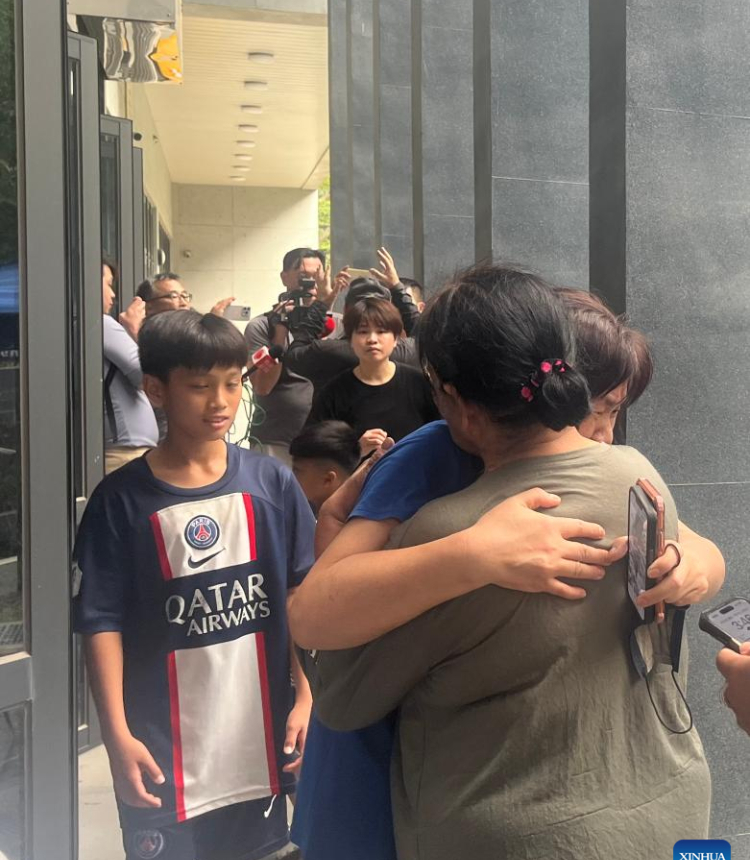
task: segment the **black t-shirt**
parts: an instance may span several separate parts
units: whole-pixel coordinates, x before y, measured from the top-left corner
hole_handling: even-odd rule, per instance
[[[327,420],[339,420],[347,422],[360,435],[370,429],[381,428],[397,441],[427,423],[439,418],[429,387],[421,371],[403,364],[396,364],[395,374],[389,382],[381,385],[369,385],[359,380],[352,370],[345,371],[329,382],[315,399],[306,424],[311,424]]]

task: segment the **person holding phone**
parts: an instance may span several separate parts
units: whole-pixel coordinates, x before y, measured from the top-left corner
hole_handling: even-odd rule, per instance
[[[317,653],[309,664],[319,716],[335,729],[354,729],[378,719],[397,706],[400,715],[392,790],[399,858],[530,856],[601,858],[611,856],[613,844],[650,856],[671,851],[676,839],[706,835],[710,779],[696,730],[677,736],[665,731],[651,703],[647,684],[635,680],[627,644],[633,613],[624,588],[624,562],[616,562],[609,574],[562,600],[552,596],[485,588],[446,602],[361,648]],[[395,530],[390,542],[411,557],[422,544],[443,541],[464,530],[466,542],[495,504],[537,484],[557,493],[564,501],[550,514],[599,520],[611,537],[626,533],[628,488],[640,477],[649,478],[665,500],[666,536],[676,538],[677,514],[668,489],[650,464],[630,448],[598,445],[574,430],[589,411],[588,387],[576,367],[570,327],[561,297],[538,279],[520,271],[487,266],[461,273],[427,310],[420,327],[420,348],[436,399],[456,443],[482,460],[484,474],[466,489],[433,502]],[[353,519],[315,565],[330,570],[345,559],[351,576],[356,575],[352,560],[375,563],[376,553],[363,553],[362,520]],[[668,675],[651,678],[651,689],[668,710],[682,707]],[[447,559],[443,575],[464,579],[463,564]],[[289,606],[293,622],[298,611],[295,597]]]
[[[722,649],[717,656],[716,661],[718,670],[726,680],[726,685],[723,696],[725,704],[732,710],[739,726],[745,733],[750,734],[750,642],[745,642],[741,644],[739,653],[727,648]]]

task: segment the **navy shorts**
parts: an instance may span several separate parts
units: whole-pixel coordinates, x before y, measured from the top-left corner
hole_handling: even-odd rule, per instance
[[[282,848],[289,843],[287,820],[286,796],[275,796],[272,807],[270,797],[232,805],[208,812],[187,821],[173,824],[154,824],[161,815],[159,810],[140,809],[118,803],[126,860],[257,860]]]

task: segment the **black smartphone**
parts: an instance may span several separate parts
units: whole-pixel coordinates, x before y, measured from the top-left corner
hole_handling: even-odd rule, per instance
[[[750,640],[750,602],[743,598],[735,598],[719,606],[702,612],[699,618],[699,628],[708,633],[725,646],[739,653],[741,644],[746,641]]]
[[[653,496],[651,484],[644,488],[645,481],[640,480],[629,491],[628,539],[627,590],[634,607],[642,621],[649,623],[655,619],[655,607],[643,608],[637,605],[636,600],[640,593],[656,584],[656,581],[647,576],[648,569],[663,550],[664,520],[663,503],[660,510]]]

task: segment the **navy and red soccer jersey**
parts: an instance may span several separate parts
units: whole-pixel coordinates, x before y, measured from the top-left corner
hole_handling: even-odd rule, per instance
[[[292,701],[286,609],[287,590],[299,584],[313,562],[314,517],[290,470],[272,459],[228,445],[228,469],[220,482],[198,489],[175,488],[155,478],[144,459],[136,460],[106,478],[93,494],[80,527],[75,554],[82,575],[80,592],[74,604],[77,633],[122,632],[124,655],[124,695],[127,720],[132,734],[147,746],[166,776],[166,785],[153,789],[164,801],[158,819],[165,824],[190,819],[213,809],[291,790],[294,778],[282,773],[285,723]]]

